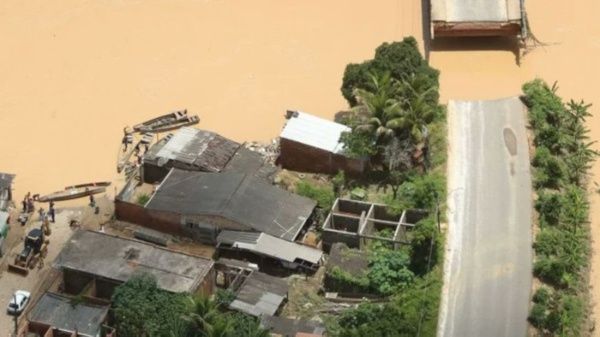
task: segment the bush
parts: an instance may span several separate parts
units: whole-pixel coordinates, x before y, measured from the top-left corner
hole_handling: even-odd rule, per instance
[[[543,329],[545,325],[547,313],[546,315],[546,306],[542,304],[537,303],[533,305],[533,306],[528,317],[529,322],[535,327],[539,329]]]
[[[393,250],[382,248],[377,251],[372,253],[370,259],[368,276],[370,288],[375,292],[381,295],[388,296],[392,294],[399,289],[402,289],[412,282],[414,275],[408,268],[410,260],[407,254],[400,250]]]
[[[535,203],[535,208],[539,214],[539,219],[541,227],[548,226],[557,226],[561,218],[562,210],[563,199],[561,194],[542,190],[539,194],[538,198]]]
[[[414,208],[432,210],[436,208],[437,201],[443,201],[446,191],[446,178],[440,173],[431,172],[424,175],[413,175],[399,187],[398,197],[401,205],[405,208]]]
[[[354,276],[337,266],[336,266],[327,271],[327,287],[336,290],[340,292],[352,292],[365,293],[369,292],[370,286],[370,281],[367,275]]]
[[[535,186],[539,188],[559,188],[565,180],[567,176],[567,167],[564,161],[551,154],[549,149],[545,147],[539,147],[534,155],[533,164],[535,168],[534,175]]]
[[[332,206],[335,199],[335,196],[331,188],[321,187],[315,186],[305,181],[300,181],[296,187],[296,193],[302,196],[315,200],[320,208],[327,210],[331,209]]]
[[[547,287],[541,286],[543,287],[538,288],[535,293],[533,297],[533,301],[538,304],[547,305],[549,302],[551,297],[551,293],[549,289]]]
[[[438,262],[441,255],[440,250],[442,246],[441,241],[441,236],[438,230],[437,222],[434,215],[433,215],[421,221],[412,229],[410,242],[411,270],[418,275],[423,275],[428,272],[430,267],[435,266]],[[430,256],[430,250],[431,252],[431,261],[429,260]]]

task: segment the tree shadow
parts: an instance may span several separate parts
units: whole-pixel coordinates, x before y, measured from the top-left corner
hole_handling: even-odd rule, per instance
[[[456,51],[505,51],[510,52],[514,55],[516,64],[520,66],[521,56],[521,48],[523,44],[518,37],[452,37],[442,38],[438,37],[428,43],[430,51],[447,51],[451,52]]]

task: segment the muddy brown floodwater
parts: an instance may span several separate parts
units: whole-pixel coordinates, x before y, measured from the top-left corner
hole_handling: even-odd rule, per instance
[[[200,127],[210,129],[237,140],[267,140],[277,135],[283,123],[283,113],[288,107],[330,118],[346,105],[339,91],[344,65],[371,57],[379,43],[413,35],[423,42],[421,0],[378,0],[376,5],[356,0],[303,1],[281,0],[185,0],[27,1],[4,0],[0,4],[0,33],[2,44],[0,56],[0,171],[16,173],[15,195],[19,198],[28,191],[46,193],[66,185],[93,180],[116,180],[115,163],[122,127],[172,110],[185,108],[201,116]],[[599,91],[600,27],[596,17],[600,9],[600,2],[593,0],[566,1],[527,0],[527,8],[533,32],[547,46],[536,48],[517,62],[513,43],[505,40],[455,40],[432,44],[430,54],[431,65],[441,70],[442,100],[494,98],[519,94],[522,83],[535,77],[559,82],[561,95],[596,103]],[[594,239],[600,238],[600,197],[593,193],[592,224]],[[600,139],[600,118],[595,107],[589,124],[594,139]],[[595,253],[592,268],[592,286],[600,282],[600,261]],[[600,163],[594,167],[594,180],[600,180]],[[593,288],[594,300],[600,300],[600,285]]]

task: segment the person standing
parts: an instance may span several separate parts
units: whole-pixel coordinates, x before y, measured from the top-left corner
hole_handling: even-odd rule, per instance
[[[44,209],[40,207],[39,212],[38,210],[40,221],[43,222],[45,217],[45,213]]]
[[[50,201],[49,209],[48,213],[50,217],[50,221],[53,223],[55,223],[55,213],[54,202],[52,201]]]

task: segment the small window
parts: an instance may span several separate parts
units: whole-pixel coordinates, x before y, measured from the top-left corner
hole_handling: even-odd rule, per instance
[[[188,228],[193,229],[194,228],[194,224],[193,223],[189,223],[187,224]]]

